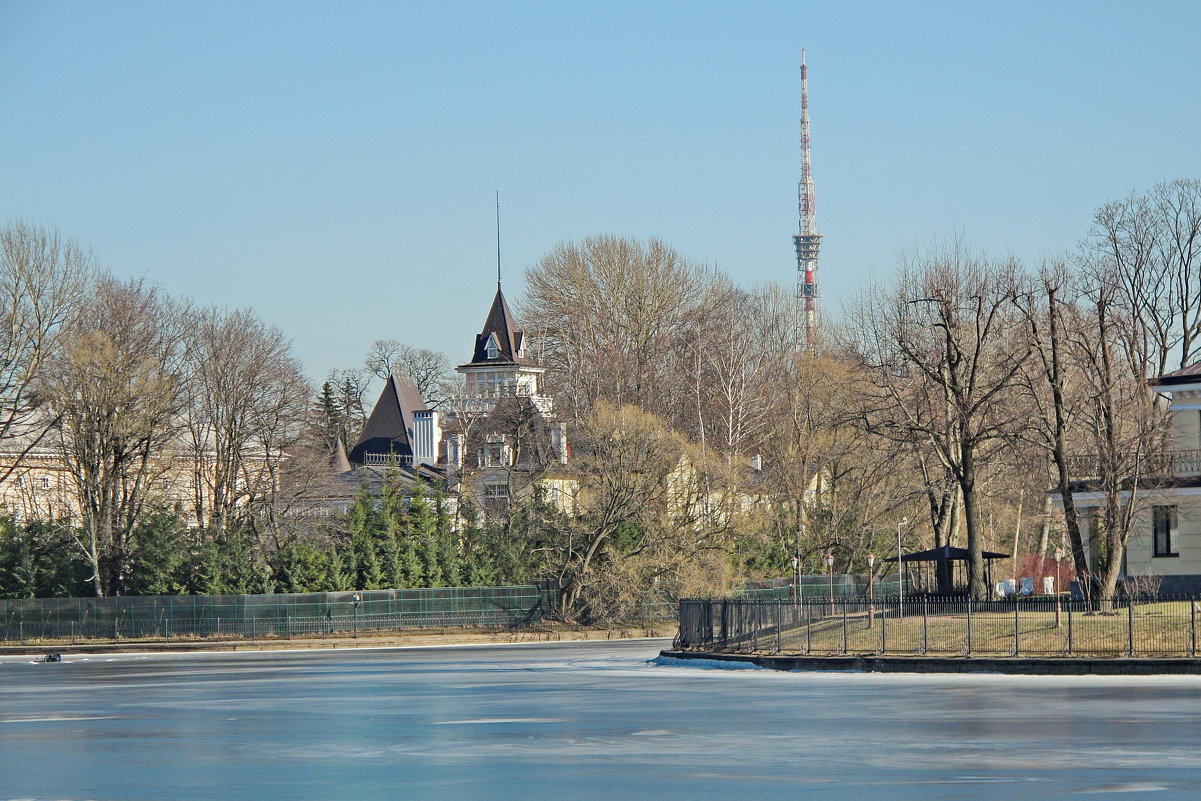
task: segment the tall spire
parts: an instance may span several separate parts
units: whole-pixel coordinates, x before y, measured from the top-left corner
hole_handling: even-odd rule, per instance
[[[496,227],[497,249],[497,272],[498,290],[501,283],[501,236],[500,232],[499,201],[499,189],[496,192]]]
[[[816,346],[817,302],[820,296],[818,281],[819,252],[822,238],[817,229],[815,210],[815,191],[811,168],[810,129],[808,105],[807,68],[804,49],[802,49],[801,68],[801,130],[802,170],[798,188],[798,209],[799,217],[798,234],[793,237],[797,260],[797,281],[798,327],[802,326],[806,348],[812,352]]]

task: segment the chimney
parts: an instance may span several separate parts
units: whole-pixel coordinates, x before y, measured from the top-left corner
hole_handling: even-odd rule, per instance
[[[419,410],[413,412],[413,431],[412,446],[415,466],[423,464],[433,466],[437,464],[439,448],[442,436],[437,410]]]

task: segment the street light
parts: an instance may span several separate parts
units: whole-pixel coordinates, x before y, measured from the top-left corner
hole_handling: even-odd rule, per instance
[[[835,559],[832,551],[828,551],[825,556],[825,563],[827,567],[828,576],[829,598],[829,603],[830,615],[834,616],[834,601],[833,578],[832,571]]]
[[[1064,555],[1062,548],[1057,547],[1054,553],[1054,557],[1056,564],[1056,571],[1055,584],[1054,588],[1056,605],[1055,610],[1055,622],[1056,628],[1061,628],[1061,609],[1060,586],[1060,563]]]
[[[899,586],[899,617],[903,618],[904,586],[904,575],[901,546],[901,530],[904,525],[908,523],[908,517],[902,517],[898,523],[897,528],[897,550],[898,564]]]
[[[794,602],[798,604],[803,600],[803,595],[801,587],[801,572],[802,540],[805,527],[803,522],[798,522],[796,548],[795,554],[792,561],[795,573],[794,594]]]
[[[874,566],[875,558],[874,554],[870,553],[866,556],[869,569],[868,582],[869,610],[869,617],[868,628],[874,627]]]

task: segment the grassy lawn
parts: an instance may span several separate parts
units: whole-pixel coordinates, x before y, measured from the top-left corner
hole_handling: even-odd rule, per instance
[[[974,656],[1126,656],[1194,656],[1191,610],[1188,602],[1160,602],[1134,605],[1131,615],[1126,607],[1107,613],[1061,612],[1058,627],[1054,611],[1020,609],[1016,619],[1012,608],[972,612],[970,624],[970,651],[968,643],[968,616],[964,613],[922,616],[920,607],[898,619],[895,608],[886,615],[877,613],[871,627],[865,613],[847,614],[845,625],[841,614],[830,617],[815,616],[807,625],[785,620],[778,635],[774,626],[762,627],[756,641],[746,643],[750,650],[791,654],[871,654],[875,653]],[[1201,629],[1201,612],[1196,625]]]

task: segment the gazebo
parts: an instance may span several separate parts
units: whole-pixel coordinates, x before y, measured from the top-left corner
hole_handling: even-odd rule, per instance
[[[905,589],[916,594],[922,593],[944,595],[960,594],[967,592],[966,566],[969,556],[968,549],[945,545],[929,550],[902,554],[899,559],[906,569]],[[992,587],[991,564],[993,560],[1010,558],[1008,554],[997,552],[983,551],[986,573],[986,583]],[[889,557],[882,561],[897,563],[898,557]],[[916,562],[919,569],[909,569]]]

